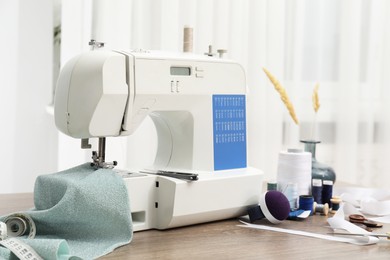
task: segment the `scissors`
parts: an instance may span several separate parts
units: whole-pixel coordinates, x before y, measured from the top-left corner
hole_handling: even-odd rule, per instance
[[[383,226],[383,225],[378,223],[371,220],[366,219],[363,215],[357,214],[353,214],[349,216],[349,221],[352,223],[363,224],[368,227],[377,228],[379,228]]]

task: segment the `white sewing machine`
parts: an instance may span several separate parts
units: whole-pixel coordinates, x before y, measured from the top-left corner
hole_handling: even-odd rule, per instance
[[[104,157],[105,137],[123,136],[132,134],[147,116],[151,117],[156,127],[158,139],[157,153],[154,164],[145,171],[137,172],[121,171],[128,188],[130,204],[135,231],[155,228],[162,229],[223,219],[244,215],[249,207],[258,204],[262,188],[262,171],[247,166],[246,151],[246,80],[243,68],[235,62],[223,59],[186,53],[164,53],[144,51],[132,52],[97,50],[77,55],[65,65],[58,79],[55,102],[55,121],[59,130],[72,137],[83,139],[83,146],[88,147],[88,138],[99,138],[99,152],[93,155],[95,167],[108,167],[116,165],[105,162]]]

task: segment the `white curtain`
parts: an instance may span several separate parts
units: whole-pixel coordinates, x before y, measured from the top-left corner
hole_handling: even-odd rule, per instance
[[[88,49],[87,43],[90,38],[105,42],[108,48],[135,49],[157,49],[171,51],[182,51],[182,29],[186,24],[194,28],[194,52],[201,54],[207,51],[208,45],[212,44],[215,49],[228,49],[228,58],[239,61],[246,69],[249,89],[248,106],[249,164],[264,170],[266,180],[275,179],[279,152],[287,148],[304,148],[298,140],[314,138],[323,142],[317,146],[317,160],[334,167],[338,180],[369,186],[385,187],[390,178],[389,156],[390,146],[390,29],[390,2],[385,0],[243,0],[239,1],[229,0],[101,0],[89,1],[63,0],[62,63],[80,51]],[[135,135],[126,139],[112,140],[111,155],[124,159],[126,168],[153,160],[155,136],[150,122],[146,122]],[[300,122],[299,127],[294,124],[278,95],[262,71],[263,66],[272,72],[283,85],[293,103]],[[319,97],[321,105],[316,117],[316,132],[311,132],[314,115],[311,100],[312,91],[317,81],[319,85]],[[61,149],[79,149],[75,147],[64,147],[68,140],[63,136],[62,147],[60,139],[59,166],[64,167],[72,161],[68,158],[64,161],[62,154],[70,152]]]
[[[53,63],[52,59],[53,45],[53,18],[52,14],[53,2],[46,0],[38,0],[34,1],[24,0],[11,1],[5,0],[0,0],[0,88],[0,135],[1,139],[0,148],[0,158],[1,162],[0,175],[0,193],[24,192],[33,190],[35,180],[37,175],[57,171],[57,133],[52,116],[48,114],[46,109],[52,100],[52,77]]]

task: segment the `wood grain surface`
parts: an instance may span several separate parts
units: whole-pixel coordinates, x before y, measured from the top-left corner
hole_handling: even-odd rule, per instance
[[[230,219],[221,221],[184,227],[161,231],[157,230],[142,231],[134,233],[132,242],[101,258],[102,259],[200,259],[204,260],[213,259],[344,259],[348,260],[375,259],[390,259],[390,241],[382,240],[378,245],[360,246],[294,235],[237,227],[241,223],[236,219]],[[303,221],[285,221],[276,227],[326,234],[331,231],[327,226],[327,216],[315,215]],[[32,194],[2,194],[0,198],[0,216],[33,207]],[[390,231],[390,225],[386,224],[378,232]],[[265,219],[258,223],[270,225]]]

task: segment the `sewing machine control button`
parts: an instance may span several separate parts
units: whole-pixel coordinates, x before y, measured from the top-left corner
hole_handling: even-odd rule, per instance
[[[171,92],[174,93],[175,91],[175,82],[173,81],[171,81]]]
[[[198,72],[194,74],[196,75],[195,76],[198,78],[203,78],[204,76],[203,72]]]
[[[172,79],[171,84],[171,93],[179,93],[179,81],[173,81]]]
[[[195,77],[199,78],[203,78],[204,76],[203,72],[204,72],[203,68],[199,67],[195,67]]]
[[[180,92],[179,85],[179,81],[176,81],[176,92],[179,93]]]

